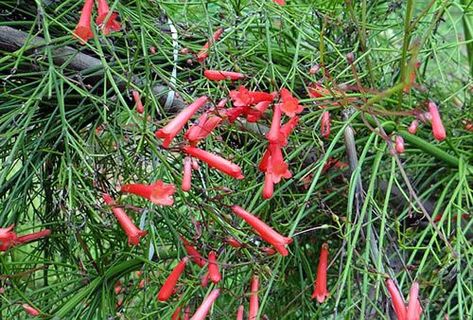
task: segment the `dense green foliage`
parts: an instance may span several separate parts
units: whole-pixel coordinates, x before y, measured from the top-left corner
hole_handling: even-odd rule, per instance
[[[284,7],[267,0],[191,1],[114,0],[108,4],[118,12],[124,29],[106,37],[94,26],[95,37],[82,47],[72,36],[83,1],[2,0],[0,4],[0,26],[9,26],[46,39],[46,47],[28,44],[17,50],[0,49],[0,227],[15,224],[19,234],[50,227],[51,237],[0,254],[0,319],[28,318],[20,304],[29,303],[51,319],[168,319],[177,307],[189,305],[194,311],[211,289],[199,286],[204,270],[190,264],[176,294],[166,303],[157,302],[156,295],[173,266],[186,254],[178,235],[192,239],[202,254],[217,250],[224,278],[218,286],[222,290],[209,319],[233,319],[239,304],[247,306],[251,275],[260,275],[260,314],[272,319],[394,319],[384,282],[387,277],[395,278],[406,299],[413,279],[419,282],[424,319],[471,319],[473,315],[473,218],[473,133],[464,128],[472,120],[473,60],[473,2],[464,0],[358,0],[288,0]],[[262,200],[263,174],[256,168],[268,144],[262,133],[238,122],[221,126],[200,146],[241,165],[246,179],[234,180],[202,164],[193,177],[193,189],[187,193],[178,190],[172,207],[159,207],[143,199],[117,193],[121,184],[135,182],[150,183],[158,179],[181,185],[183,155],[176,149],[164,150],[153,134],[174,116],[152,90],[157,85],[172,86],[187,103],[204,94],[216,102],[239,84],[210,82],[202,76],[204,68],[239,71],[249,76],[242,83],[252,89],[271,92],[288,87],[306,107],[285,151],[293,176],[277,185],[272,200]],[[279,232],[293,237],[289,257],[268,256],[260,249],[265,245],[227,206],[237,204],[256,214]],[[130,247],[120,226],[100,196],[104,190],[114,195],[136,222],[149,232],[138,247]],[[437,102],[448,136],[443,142],[434,141],[429,124],[422,124],[414,137],[406,132],[416,110],[425,110],[428,99]],[[321,305],[310,299],[322,242],[330,244],[328,287],[332,295]],[[54,49],[70,46],[101,60],[102,66],[78,72],[65,63],[53,63]],[[352,127],[358,160],[353,172],[348,167],[322,170],[330,157],[348,162],[344,133]],[[226,30],[203,65],[180,49],[197,52],[219,26]],[[332,117],[332,132],[328,140],[320,136],[321,105],[328,106]],[[308,86],[315,81],[332,90],[330,99],[308,97]],[[401,155],[392,155],[391,133],[404,135],[407,151]],[[146,109],[144,116],[135,112],[130,90],[139,89]],[[229,235],[248,245],[236,250],[223,241]],[[405,94],[402,88],[414,71],[417,85]],[[125,291],[116,296],[113,285],[120,279]],[[268,112],[259,124],[269,126],[272,112]],[[352,66],[346,60],[349,52],[356,57]],[[149,279],[143,289],[138,287],[139,279]],[[321,68],[314,75],[308,72],[315,64]]]

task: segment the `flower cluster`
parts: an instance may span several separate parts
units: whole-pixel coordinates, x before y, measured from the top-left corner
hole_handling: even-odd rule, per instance
[[[76,27],[73,32],[73,36],[78,39],[79,39],[81,44],[85,44],[89,39],[93,38],[94,34],[91,27],[91,23],[94,4],[94,0],[85,0],[84,4],[79,21]],[[98,4],[98,14],[96,20],[95,19],[96,24],[100,26],[103,33],[107,35],[111,32],[116,31],[120,31],[121,25],[119,21],[117,21],[118,13],[114,12],[111,12],[107,2],[107,0],[97,0]]]

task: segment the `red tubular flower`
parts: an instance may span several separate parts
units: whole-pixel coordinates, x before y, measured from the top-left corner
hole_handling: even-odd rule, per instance
[[[286,4],[285,1],[286,0],[273,0],[273,2],[279,5],[284,6]]]
[[[297,114],[301,112],[302,112],[303,108],[300,104],[299,106],[299,101],[297,98],[293,97],[290,91],[284,88],[282,88],[280,93],[281,97],[281,102],[279,105],[281,106],[281,110],[288,116],[292,118],[293,117]]]
[[[250,109],[248,113],[246,119],[247,117],[248,122],[256,122],[260,119],[263,114],[267,109],[271,103],[271,101],[262,101],[258,103],[254,106],[254,107]]]
[[[268,247],[262,247],[261,249],[267,256],[271,256],[277,253],[277,252],[274,248]]]
[[[387,288],[392,300],[392,304],[396,315],[398,319],[399,320],[407,320],[407,312],[404,301],[399,291],[394,283],[392,279],[388,279],[387,281],[386,279],[386,284]]]
[[[133,90],[132,93],[135,104],[136,111],[141,114],[144,112],[144,107],[141,100],[139,92],[135,90]]]
[[[211,291],[211,292],[203,301],[201,305],[197,310],[190,320],[204,320],[206,317],[210,309],[217,298],[218,298],[220,291],[219,289],[215,289]]]
[[[171,320],[178,320],[182,319],[180,317],[181,307],[177,307],[175,311],[172,315]]]
[[[312,295],[312,299],[316,299],[319,303],[323,303],[329,295],[327,288],[327,278],[328,256],[328,243],[323,243],[321,250],[319,260],[317,271],[317,277],[314,283],[314,290]]]
[[[432,130],[434,137],[436,140],[441,141],[445,139],[446,137],[446,132],[443,125],[438,109],[437,105],[433,102],[429,101],[428,105],[430,116],[431,114],[431,120]]]
[[[321,135],[325,138],[327,139],[329,137],[331,128],[330,114],[328,111],[324,111],[322,114],[321,127]]]
[[[161,288],[156,298],[160,301],[167,301],[171,296],[177,283],[177,282],[184,271],[188,258],[184,257],[176,266],[170,274]]]
[[[224,98],[220,100],[216,107],[217,110],[220,109],[224,108],[228,101],[228,99],[226,98]]]
[[[242,305],[240,305],[237,311],[237,313],[236,320],[243,320],[244,318],[244,306]]]
[[[141,237],[144,237],[148,232],[141,230],[135,226],[130,218],[122,208],[113,207],[115,205],[114,201],[110,195],[105,193],[102,195],[106,204],[112,207],[112,211],[117,219],[120,225],[126,234],[128,238],[128,244],[138,245]]]
[[[278,104],[274,106],[274,110],[273,115],[271,126],[269,131],[266,135],[266,137],[269,141],[271,143],[277,144],[280,140],[281,117],[281,108],[279,104]]]
[[[271,173],[272,178],[274,183],[279,183],[282,178],[288,179],[292,177],[292,175],[288,168],[287,162],[285,163],[280,146],[276,144],[271,144],[269,147],[271,157],[268,165],[267,172]]]
[[[214,168],[220,171],[237,179],[243,179],[244,177],[241,172],[241,168],[237,165],[221,157],[201,149],[189,146],[182,147],[184,152],[202,161],[207,163],[209,166]]]
[[[105,19],[109,13],[110,12],[108,4],[106,0],[97,0],[98,2],[98,15],[96,19],[96,24],[100,26],[102,30],[105,35],[109,34],[112,31],[120,31],[121,27],[120,22],[117,21],[118,13],[115,12],[111,13],[109,18],[106,22]]]
[[[21,236],[16,238],[15,243],[17,243],[22,244],[31,242],[48,236],[51,234],[51,230],[47,229],[44,229],[44,230]]]
[[[208,260],[209,263],[208,268],[209,278],[212,282],[216,284],[221,280],[221,276],[217,262],[216,252],[212,251],[209,253]]]
[[[202,96],[180,112],[179,114],[164,127],[158,130],[155,134],[157,138],[164,139],[163,144],[163,148],[168,148],[172,140],[179,132],[184,127],[187,122],[197,111],[201,107],[206,103],[208,99],[206,96]]]
[[[205,44],[197,55],[197,59],[199,62],[203,62],[208,56],[208,52],[211,45],[216,42],[220,38],[224,31],[224,29],[222,28],[218,28],[213,35],[212,39],[211,39]]]
[[[274,190],[273,178],[271,174],[271,173],[266,172],[264,182],[262,195],[264,199],[269,199],[272,197]]]
[[[395,149],[398,154],[400,154],[404,153],[405,149],[404,144],[404,140],[401,136],[397,135],[396,134],[395,141]]]
[[[180,236],[180,238],[188,255],[192,260],[195,263],[201,268],[205,266],[206,262],[205,260],[200,254],[195,247],[190,244],[189,241],[182,236]]]
[[[248,89],[241,85],[238,89],[239,90],[232,90],[228,93],[235,107],[242,107],[249,106],[252,102],[252,97],[251,97]]]
[[[181,190],[186,192],[190,190],[191,188],[192,168],[192,161],[191,157],[185,157],[184,162],[184,172],[182,181]]]
[[[410,289],[409,298],[406,315],[406,320],[420,320],[421,315],[423,310],[422,309],[418,298],[419,292],[419,286],[418,282],[413,282]]]
[[[408,128],[408,132],[414,135],[414,133],[415,135],[418,127],[418,125],[419,123],[417,119],[416,119],[414,120],[413,120]]]
[[[172,196],[176,190],[175,186],[172,184],[165,184],[162,180],[158,180],[154,183],[149,185],[143,184],[126,184],[121,187],[121,192],[126,193],[131,193],[142,197],[158,205],[169,206],[173,205],[174,200]]]
[[[184,312],[184,316],[183,320],[189,320],[190,318],[190,306],[187,306]]]
[[[309,96],[312,98],[320,98],[326,96],[330,96],[331,94],[331,92],[327,89],[322,86],[318,83],[314,83],[310,85],[308,89]]]
[[[282,256],[287,256],[288,252],[284,245],[289,245],[293,241],[290,237],[285,237],[278,233],[262,221],[253,215],[237,205],[233,205],[231,208],[234,213],[245,221],[254,228],[255,231],[260,235],[262,239],[274,246],[277,251],[281,253]]]
[[[214,81],[233,80],[231,81],[243,79],[246,77],[241,73],[227,71],[211,70],[204,70],[204,76],[209,80]]]
[[[83,8],[81,12],[80,19],[73,33],[73,36],[80,40],[80,44],[85,44],[89,39],[93,37],[93,33],[91,27],[91,19],[94,2],[94,0],[85,0]]]
[[[251,290],[249,306],[249,312],[248,319],[251,320],[256,320],[257,318],[258,313],[259,309],[258,294],[259,286],[259,280],[258,276],[254,275],[252,278],[251,285]]]
[[[122,290],[122,285],[121,281],[117,281],[114,286],[114,292],[117,296]]]
[[[236,248],[240,248],[244,245],[243,244],[239,242],[239,241],[232,237],[226,237],[225,240],[226,244],[227,242],[231,247]]]
[[[22,306],[25,311],[25,312],[34,317],[40,315],[40,312],[36,309],[29,305],[25,303],[26,304],[22,304]]]
[[[192,159],[192,166],[193,170],[199,170],[199,168],[200,168],[197,160],[196,159]]]
[[[12,225],[6,228],[0,228],[0,251],[6,251],[14,245],[17,238],[16,232],[12,231],[15,225]]]
[[[211,115],[206,112],[200,116],[196,124],[195,124],[185,133],[184,137],[188,140],[191,145],[196,145],[199,141],[204,139],[221,123],[223,119],[219,116]]]
[[[283,125],[281,126],[280,131],[280,139],[279,143],[282,147],[287,145],[287,140],[290,135],[297,125],[299,121],[299,117],[295,116]]]

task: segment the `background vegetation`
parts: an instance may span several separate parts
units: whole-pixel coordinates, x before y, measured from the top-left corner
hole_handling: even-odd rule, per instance
[[[0,316],[5,319],[26,319],[21,303],[29,303],[51,319],[168,319],[178,306],[190,305],[194,311],[211,288],[200,287],[201,270],[193,266],[187,268],[177,295],[168,303],[157,303],[156,294],[177,260],[185,255],[178,235],[193,239],[202,253],[218,250],[223,270],[222,292],[213,309],[211,319],[232,319],[240,303],[247,305],[251,274],[261,276],[260,314],[272,319],[394,319],[383,281],[389,276],[395,279],[406,298],[412,280],[419,280],[425,319],[471,319],[473,315],[472,181],[473,133],[464,128],[473,118],[471,104],[473,53],[473,3],[469,0],[363,0],[289,1],[281,7],[268,0],[190,1],[110,1],[122,20],[122,31],[106,37],[95,28],[96,36],[83,47],[70,35],[79,18],[83,1],[3,0],[0,5],[0,26],[9,26],[46,39],[46,47],[28,43],[19,50],[0,50],[0,227],[15,224],[20,233],[47,228],[54,230],[50,238],[0,254],[1,285]],[[204,94],[218,102],[236,84],[208,82],[202,75],[204,68],[239,71],[249,76],[243,83],[249,88],[272,92],[286,86],[304,103],[305,110],[285,152],[294,176],[278,185],[274,197],[266,202],[261,197],[263,174],[256,169],[267,143],[263,135],[239,123],[223,126],[201,146],[240,164],[246,177],[238,182],[202,165],[188,194],[177,190],[174,207],[159,207],[133,196],[118,196],[118,185],[131,182],[152,182],[158,178],[180,186],[182,171],[182,154],[162,149],[153,133],[173,116],[153,89],[157,85],[172,86],[187,103]],[[233,217],[226,205],[238,204],[259,216],[280,232],[295,237],[288,258],[264,255],[261,243],[242,221]],[[406,153],[393,156],[390,133],[405,132],[415,110],[426,110],[427,99],[437,102],[449,137],[440,143],[433,139],[429,125],[422,125],[416,138],[406,138]],[[129,247],[119,226],[99,195],[106,190],[137,210],[126,210],[150,233],[138,247]],[[323,305],[310,300],[321,243],[330,243],[329,286],[331,296]],[[53,63],[54,50],[66,46],[78,48],[81,52],[99,59],[102,66],[77,72],[67,62]],[[221,39],[212,48],[204,67],[182,48],[196,53],[218,27],[226,29]],[[347,162],[347,146],[355,146],[359,163],[350,168],[323,170],[325,162],[331,157]],[[332,92],[330,100],[308,98],[307,87],[316,81],[344,96]],[[320,136],[321,105],[328,106],[332,116],[332,133],[328,140]],[[135,112],[130,90],[139,89],[146,109],[144,116]],[[403,94],[403,81],[411,74],[416,61],[421,63],[416,72],[417,86]],[[235,250],[222,241],[230,235],[247,244],[247,248]],[[354,144],[344,139],[345,128],[354,129]],[[113,285],[120,279],[126,291],[116,296]],[[349,52],[356,57],[352,66],[346,60]],[[149,279],[144,288],[137,287],[140,279]],[[309,68],[319,65],[319,71],[310,75]],[[259,123],[269,125],[269,114]]]

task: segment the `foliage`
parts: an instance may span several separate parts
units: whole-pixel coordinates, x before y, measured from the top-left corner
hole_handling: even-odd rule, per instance
[[[424,319],[471,319],[473,315],[472,209],[473,133],[464,127],[472,119],[471,35],[473,6],[468,0],[289,1],[281,7],[268,0],[197,1],[115,1],[109,3],[122,20],[123,30],[105,37],[95,26],[95,37],[82,47],[71,35],[79,17],[82,1],[5,0],[0,3],[0,23],[46,39],[48,46],[32,48],[28,45],[11,53],[0,49],[0,226],[15,224],[20,233],[47,227],[54,231],[50,238],[0,254],[0,282],[5,291],[0,296],[0,316],[6,319],[26,318],[21,304],[29,303],[51,319],[168,319],[177,307],[190,305],[193,311],[212,289],[199,286],[204,271],[192,264],[181,279],[179,291],[168,304],[156,301],[156,294],[177,261],[185,255],[179,234],[193,240],[202,254],[217,250],[223,271],[222,292],[213,309],[212,319],[231,319],[240,304],[248,304],[251,275],[260,275],[260,315],[266,314],[271,319],[299,319],[351,318],[393,319],[384,283],[386,277],[396,278],[405,298],[414,279],[420,282]],[[299,98],[306,108],[285,152],[294,176],[277,185],[272,200],[261,199],[263,176],[256,168],[268,144],[263,135],[238,122],[222,126],[200,146],[241,165],[246,179],[236,180],[201,165],[190,192],[177,191],[173,207],[159,207],[138,197],[116,193],[121,184],[136,182],[151,183],[158,179],[181,185],[183,156],[177,149],[163,150],[153,134],[173,116],[152,89],[158,84],[173,87],[187,103],[204,94],[217,103],[236,84],[208,82],[202,75],[204,67],[181,48],[197,52],[218,27],[226,28],[222,37],[211,49],[204,68],[238,71],[249,76],[243,83],[249,88],[271,92],[286,86]],[[281,233],[295,238],[288,257],[268,256],[260,250],[264,246],[243,221],[234,217],[228,207],[237,204],[252,212]],[[137,247],[130,247],[109,208],[100,200],[103,190],[112,193],[137,223],[150,232]],[[438,103],[448,138],[442,142],[434,141],[428,124],[422,125],[415,137],[405,133],[415,110],[425,110],[428,98]],[[99,59],[104,66],[79,72],[53,62],[54,49],[68,45]],[[328,287],[332,296],[322,305],[310,299],[322,242],[330,244]],[[353,127],[358,163],[351,168],[323,170],[329,157],[348,162],[345,131]],[[308,97],[308,86],[317,80],[332,91],[330,100]],[[323,104],[332,115],[332,135],[324,140],[319,132]],[[405,136],[406,153],[392,155],[391,132]],[[131,89],[139,90],[146,109],[142,116],[134,111]],[[223,240],[230,235],[248,245],[240,250],[229,247]],[[417,86],[403,94],[406,80],[415,71]],[[126,291],[116,296],[113,289],[119,279]],[[269,127],[271,118],[268,112],[260,123]],[[139,279],[149,279],[143,290],[138,287]],[[352,66],[346,60],[349,52],[356,57]],[[321,68],[316,74],[308,73],[315,64]],[[177,30],[178,40],[173,39],[173,27]],[[142,269],[141,278],[134,273]]]

